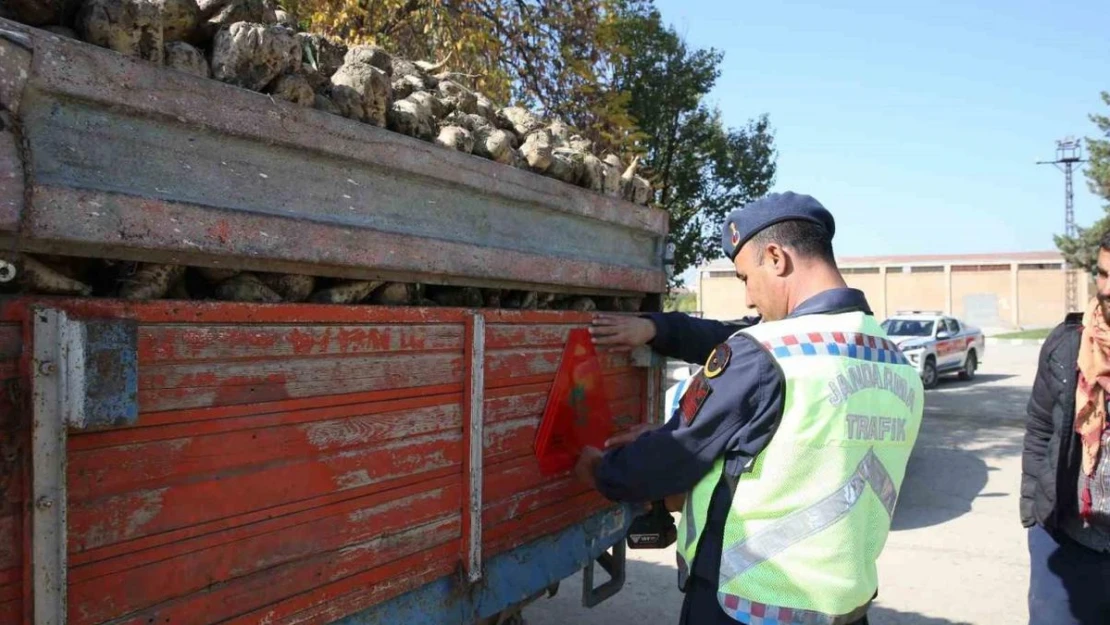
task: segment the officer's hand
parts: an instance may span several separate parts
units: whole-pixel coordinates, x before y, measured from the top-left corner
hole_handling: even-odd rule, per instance
[[[664,502],[665,508],[670,512],[676,512],[681,511],[686,499],[686,494],[682,493],[665,497]]]
[[[625,432],[617,434],[605,441],[605,448],[608,449],[618,447],[631,443],[644,433],[659,427],[655,424],[641,424]]]
[[[594,344],[619,348],[635,348],[646,344],[654,338],[656,334],[655,324],[649,319],[637,317],[621,317],[605,315],[599,315],[594,319],[592,328],[590,329]]]
[[[580,455],[574,469],[574,473],[578,479],[592,487],[596,488],[595,477],[596,469],[602,458],[602,452],[595,448],[587,446],[583,450]]]

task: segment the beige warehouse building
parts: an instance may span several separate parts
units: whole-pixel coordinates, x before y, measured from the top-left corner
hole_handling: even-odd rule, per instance
[[[927,256],[844,257],[837,260],[850,286],[864,291],[877,317],[883,319],[902,310],[936,310],[955,316],[988,332],[1055,326],[1065,315],[1066,272],[1064,260],[1057,251],[998,254]],[[745,306],[744,285],[737,279],[731,262],[723,258],[699,269],[694,287],[700,314],[706,318],[724,320],[737,318],[752,313]],[[1078,275],[1078,296],[1081,304],[1094,294],[1094,285],[1085,273],[1075,270]]]

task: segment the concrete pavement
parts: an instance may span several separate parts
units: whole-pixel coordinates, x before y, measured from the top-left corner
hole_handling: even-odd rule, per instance
[[[880,596],[870,618],[872,625],[973,625],[1022,624],[1026,622],[1025,594],[1028,581],[1025,533],[1018,520],[1020,461],[1025,405],[1036,369],[1037,345],[991,345],[976,380],[967,383],[945,378],[939,388],[927,393],[923,429],[910,464],[890,537],[880,562]],[[555,599],[542,599],[525,611],[527,625],[637,625],[677,623],[682,596],[675,587],[674,548],[657,551],[629,551],[627,581],[621,593],[592,611],[582,607],[580,576],[565,581]],[[607,578],[598,567],[595,584]]]

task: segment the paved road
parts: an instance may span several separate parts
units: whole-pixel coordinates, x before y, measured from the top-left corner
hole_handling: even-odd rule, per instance
[[[1024,408],[1036,368],[1037,346],[991,345],[977,380],[967,383],[947,379],[927,396],[924,426],[908,470],[892,532],[880,562],[881,589],[871,620],[874,625],[973,625],[1020,624],[1026,621],[1027,556],[1024,532],[1017,518]],[[676,623],[682,597],[675,587],[674,551],[670,549],[656,552],[629,552],[627,583],[619,595],[591,611],[580,606],[581,578],[566,580],[555,599],[542,599],[524,612],[528,625],[648,625]],[[606,578],[599,568],[597,584]]]

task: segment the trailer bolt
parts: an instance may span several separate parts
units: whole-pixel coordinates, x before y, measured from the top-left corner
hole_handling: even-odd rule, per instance
[[[39,368],[39,372],[43,375],[53,375],[56,371],[56,366],[53,362],[48,361],[40,363]]]
[[[50,497],[46,496],[42,496],[37,500],[36,504],[38,508],[43,509],[48,509],[52,507],[54,502]]]

